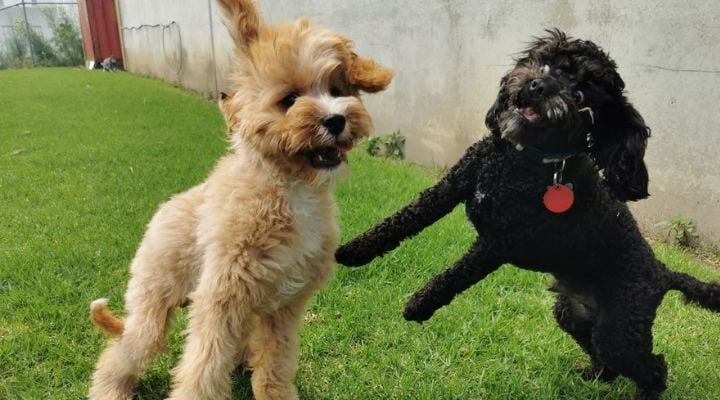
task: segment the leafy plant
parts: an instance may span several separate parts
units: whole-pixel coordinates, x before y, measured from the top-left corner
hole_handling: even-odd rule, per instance
[[[13,31],[6,39],[5,51],[0,52],[0,69],[30,67],[31,65],[26,41],[23,41],[22,37]]]
[[[367,152],[373,156],[383,156],[395,159],[403,159],[405,154],[404,153],[405,137],[401,135],[399,131],[396,131],[387,135],[373,137],[369,139],[367,146]]]
[[[55,9],[46,7],[41,10],[48,20],[53,34],[52,42],[56,50],[56,54],[59,65],[66,66],[73,66],[83,64],[84,58],[82,41],[77,24],[71,19],[66,10],[61,8]]]
[[[382,142],[382,137],[378,136],[374,136],[376,137],[372,137],[368,140],[367,147],[367,153],[373,156],[377,156],[380,155],[381,148]]]
[[[24,23],[20,18],[14,21],[12,28],[13,32],[23,40],[30,45],[35,66],[52,66],[57,65],[58,59],[50,41],[41,35],[30,25]]]
[[[405,139],[398,131],[392,133],[386,137],[384,142],[385,148],[385,155],[391,158],[400,159],[404,159],[404,151]]]
[[[681,247],[690,248],[695,247],[699,238],[695,224],[691,219],[679,216],[677,216],[656,224],[665,230],[665,237],[666,241]]]
[[[10,34],[6,40],[5,50],[0,53],[0,69],[13,68],[24,68],[33,66],[70,66],[81,65],[84,60],[82,41],[77,24],[64,9],[45,7],[41,11],[46,16],[53,38],[47,38],[41,34],[31,25],[27,25],[24,20],[19,18],[13,21]]]

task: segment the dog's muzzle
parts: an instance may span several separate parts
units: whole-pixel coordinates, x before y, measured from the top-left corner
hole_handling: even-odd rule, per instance
[[[558,84],[553,80],[544,78],[539,78],[532,80],[528,86],[528,91],[530,96],[540,99],[545,98],[549,98],[556,95],[560,93],[560,88]]]
[[[338,166],[343,162],[347,161],[347,152],[353,148],[353,142],[346,143],[337,143],[333,146],[323,146],[305,152],[305,155],[308,159],[312,167],[318,169],[332,169]]]
[[[345,129],[346,123],[346,119],[344,115],[338,114],[332,114],[323,120],[322,124],[326,129],[329,134],[335,137],[339,136]]]

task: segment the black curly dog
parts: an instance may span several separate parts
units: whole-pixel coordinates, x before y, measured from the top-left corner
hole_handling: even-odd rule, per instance
[[[549,272],[557,279],[550,289],[558,293],[553,312],[561,328],[572,336],[590,357],[591,365],[582,375],[610,380],[622,374],[637,383],[637,399],[659,399],[666,386],[667,368],[663,356],[653,354],[652,327],[657,309],[668,289],[681,290],[690,301],[720,313],[720,285],[703,283],[686,274],[671,271],[656,259],[623,201],[647,198],[648,175],[643,159],[649,131],[639,114],[623,95],[624,85],[614,62],[593,42],[569,38],[561,31],[548,31],[548,35],[537,39],[517,61],[516,67],[502,79],[499,94],[485,121],[492,135],[471,146],[459,162],[433,187],[422,192],[417,199],[375,227],[340,248],[335,255],[339,263],[351,266],[363,265],[434,223],[462,202],[479,236],[469,251],[449,269],[431,279],[408,303],[403,317],[420,322],[429,319],[436,310],[450,303],[455,296],[507,263],[531,270]]]

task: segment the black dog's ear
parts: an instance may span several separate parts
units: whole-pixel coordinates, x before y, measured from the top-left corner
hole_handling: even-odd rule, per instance
[[[642,117],[634,107],[624,98],[614,104],[620,104],[619,108],[612,110],[610,114],[605,116],[607,125],[604,129],[602,137],[597,137],[597,150],[594,151],[599,167],[604,170],[603,174],[607,185],[620,201],[633,201],[648,198],[648,185],[649,181],[648,172],[644,160],[645,151],[650,133],[650,128],[646,126]]]
[[[494,136],[499,137],[501,134],[499,124],[500,116],[506,109],[508,96],[506,86],[507,77],[502,77],[500,84],[500,90],[494,103],[488,111],[486,115],[485,122],[487,128]]]

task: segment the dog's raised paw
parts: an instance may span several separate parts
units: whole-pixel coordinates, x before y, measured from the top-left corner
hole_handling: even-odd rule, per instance
[[[335,253],[335,258],[338,263],[348,267],[355,267],[362,266],[372,261],[372,257],[368,257],[367,255],[357,251],[356,246],[353,245],[353,242],[350,242],[345,245],[341,246]]]
[[[417,298],[418,297],[413,296],[408,303],[405,308],[403,315],[404,319],[408,321],[413,321],[418,323],[422,323],[426,321],[431,318],[434,312],[433,308],[422,304],[422,300]]]

